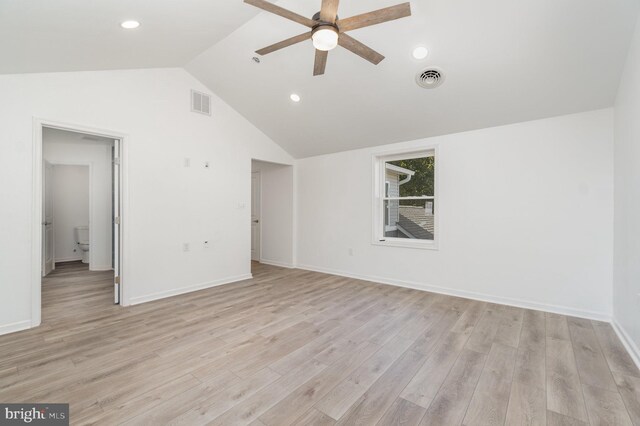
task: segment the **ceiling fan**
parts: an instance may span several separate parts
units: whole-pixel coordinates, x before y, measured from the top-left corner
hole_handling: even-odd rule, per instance
[[[312,30],[255,51],[260,55],[265,55],[300,42],[311,39],[316,50],[313,76],[324,74],[328,55],[328,51],[339,45],[376,65],[383,60],[384,56],[344,33],[345,32],[390,21],[411,15],[410,3],[408,2],[354,16],[344,19],[338,19],[337,12],[339,0],[322,0],[321,10],[311,18],[307,18],[264,0],[244,0],[244,2],[264,10],[309,27]]]

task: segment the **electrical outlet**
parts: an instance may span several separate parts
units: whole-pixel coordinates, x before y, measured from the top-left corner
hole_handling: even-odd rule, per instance
[[[184,167],[190,167],[191,163],[191,162],[190,158],[186,157],[184,159]]]
[[[210,242],[209,240],[205,240],[203,244],[204,249],[209,249],[210,247]]]
[[[190,250],[190,244],[188,243],[183,243],[183,252],[189,252]]]
[[[349,256],[353,256],[354,254],[354,252],[352,248],[349,248],[348,251]]]
[[[209,161],[205,161],[204,163],[204,167],[208,169],[209,167],[210,169],[210,163]]]

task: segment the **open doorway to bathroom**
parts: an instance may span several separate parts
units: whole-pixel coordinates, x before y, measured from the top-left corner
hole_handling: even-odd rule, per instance
[[[120,274],[121,245],[120,230],[121,216],[120,211],[121,189],[120,157],[121,139],[116,136],[110,136],[41,125],[41,157],[42,161],[41,214],[42,220],[40,268],[41,282],[41,319],[61,320],[65,315],[99,315],[121,301]]]

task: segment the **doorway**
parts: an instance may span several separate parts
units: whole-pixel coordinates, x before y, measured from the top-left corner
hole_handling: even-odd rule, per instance
[[[124,176],[122,165],[124,136],[115,132],[102,131],[36,120],[34,128],[34,155],[36,163],[34,181],[34,229],[39,229],[34,235],[34,269],[32,326],[39,326],[42,316],[43,295],[43,285],[56,281],[56,287],[61,287],[61,277],[72,272],[73,276],[66,281],[79,283],[66,289],[66,293],[78,291],[75,299],[81,302],[84,289],[93,289],[93,299],[107,301],[111,304],[124,304],[123,289],[123,234],[124,210],[122,205]],[[102,279],[103,286],[87,285]],[[108,293],[96,296],[97,290]],[[47,300],[58,300],[57,296]]]
[[[257,160],[252,160],[251,165],[251,258],[252,266],[256,266],[257,262],[268,265],[286,267],[294,267],[294,203],[293,166]]]

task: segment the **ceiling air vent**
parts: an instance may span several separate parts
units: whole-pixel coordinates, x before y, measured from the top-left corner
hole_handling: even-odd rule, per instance
[[[191,92],[191,111],[207,115],[211,115],[211,96],[207,94],[193,90]]]
[[[444,81],[445,77],[443,73],[440,69],[434,67],[430,67],[420,71],[416,75],[416,82],[420,87],[428,89],[432,89],[440,86]]]

